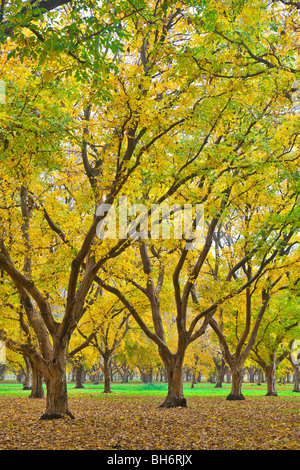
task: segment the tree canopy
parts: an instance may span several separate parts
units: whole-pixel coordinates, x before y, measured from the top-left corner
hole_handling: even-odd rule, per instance
[[[182,368],[194,345],[209,329],[217,336],[225,360],[234,376],[231,399],[241,399],[242,369],[252,350],[259,355],[258,344],[268,337],[261,332],[275,311],[287,328],[294,323],[293,310],[282,299],[297,301],[299,278],[299,124],[297,102],[297,82],[300,71],[297,33],[299,10],[294,2],[235,1],[155,1],[81,2],[77,1],[3,1],[0,8],[1,76],[6,86],[6,104],[0,104],[1,133],[0,280],[0,337],[10,349],[26,356],[47,383],[47,406],[43,419],[69,414],[66,385],[66,365],[73,348],[94,347],[108,363],[120,341],[138,326],[146,345],[150,343],[167,374],[169,390],[163,406],[187,406],[182,387]],[[166,208],[170,232],[163,236],[164,217],[161,212],[156,229],[151,223],[154,209]],[[120,209],[125,200],[128,225],[122,225]],[[200,226],[195,207],[202,207],[204,215]],[[108,227],[118,228],[111,238]]]

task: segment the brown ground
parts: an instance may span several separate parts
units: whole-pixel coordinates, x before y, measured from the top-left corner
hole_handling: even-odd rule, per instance
[[[160,398],[119,397],[111,395],[104,395],[99,398],[87,397],[69,398],[69,407],[76,419],[72,420],[68,418],[51,421],[38,421],[45,409],[45,400],[33,400],[28,398],[0,397],[0,450],[70,450],[74,449],[85,450],[159,450],[229,450],[233,449],[254,450],[260,449],[269,450],[300,450],[300,419],[298,398],[267,397],[236,402],[227,401],[223,398],[189,398],[187,409],[161,409],[157,407],[161,402]]]

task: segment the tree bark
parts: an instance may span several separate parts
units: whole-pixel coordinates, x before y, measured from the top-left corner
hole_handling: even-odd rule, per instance
[[[47,420],[58,419],[63,417],[63,415],[67,415],[73,418],[73,415],[69,412],[68,407],[67,389],[66,384],[66,380],[59,372],[51,379],[45,379],[47,389],[46,412],[41,416],[40,420]]]
[[[168,380],[168,393],[166,398],[163,403],[159,406],[160,408],[187,407],[187,402],[183,395],[183,382],[182,378],[183,374],[183,359],[177,355],[173,355],[172,359],[164,357],[163,361],[164,361],[167,376]]]
[[[144,370],[140,368],[139,367],[142,382],[146,384],[151,383],[152,383],[153,379],[153,372],[152,368],[147,369],[149,370]]]
[[[249,377],[249,381],[252,383],[254,383],[255,379],[254,379],[256,371],[256,368],[252,367],[249,367],[248,370]]]
[[[25,376],[23,390],[31,390],[31,367],[30,362],[28,357],[24,356],[24,359],[26,366]]]
[[[294,385],[293,392],[295,392],[299,393],[300,391],[300,365],[294,365]]]
[[[264,378],[263,371],[260,369],[258,369],[257,374],[258,378],[257,381],[257,385],[259,385],[260,386],[263,382],[264,384]]]
[[[0,381],[4,380],[6,367],[6,364],[0,363]]]
[[[234,366],[231,368],[232,378],[232,382],[231,393],[227,396],[226,400],[244,400],[245,398],[241,391],[244,373],[243,368],[242,368],[238,366]]]
[[[104,354],[103,357],[103,363],[104,383],[104,389],[103,393],[112,393],[111,390],[110,370],[110,363],[111,357],[108,355]]]
[[[75,377],[76,383],[75,388],[78,389],[84,388],[83,383],[83,375],[84,367],[82,363],[75,365]]]
[[[31,393],[28,398],[35,398],[39,399],[44,397],[44,390],[42,385],[43,379],[43,375],[42,377],[41,371],[38,370],[33,363],[31,363],[32,375],[32,388]]]
[[[66,368],[68,344],[62,345],[60,340],[60,347],[57,348],[57,355],[47,365],[44,375],[47,390],[46,403],[46,412],[41,416],[40,420],[49,420],[61,418],[65,415],[69,416],[71,418],[75,418],[68,409],[67,379],[66,374]],[[55,345],[54,346],[54,350],[56,350]]]
[[[274,362],[270,365],[265,367],[265,371],[267,384],[267,392],[266,396],[278,396],[276,388],[276,367],[274,363]]]
[[[217,380],[216,384],[214,388],[222,388],[223,380],[224,382],[224,377],[227,371],[228,367],[225,362],[223,358],[220,363],[217,366],[217,362],[215,362],[218,372]]]
[[[196,376],[195,371],[192,375],[191,389],[192,388],[194,388],[196,379]]]

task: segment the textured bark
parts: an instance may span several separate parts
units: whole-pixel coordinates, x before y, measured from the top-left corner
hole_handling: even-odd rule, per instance
[[[215,387],[213,388],[222,388],[223,380],[224,382],[224,377],[227,371],[228,367],[225,362],[223,358],[220,363],[214,362],[218,371],[217,381]]]
[[[30,362],[28,358],[28,357],[25,356],[24,359],[26,366],[24,383],[23,390],[31,390],[31,371]]]
[[[39,399],[44,397],[44,391],[42,383],[43,383],[43,377],[40,371],[32,364],[32,388],[31,393],[28,398],[35,398]]]
[[[104,389],[103,393],[111,393],[111,388],[110,369],[110,363],[111,357],[109,356],[104,355],[103,358],[103,364],[104,382]]]
[[[267,384],[267,392],[266,396],[278,396],[276,388],[276,367],[274,363],[273,363],[270,365],[265,367],[265,371]]]
[[[83,383],[83,364],[79,364],[75,366],[75,379],[76,383],[75,388],[84,388]]]
[[[46,410],[40,419],[44,420],[48,420],[62,418],[65,414],[74,419],[74,416],[69,412],[68,407],[67,382],[66,377],[66,366],[68,345],[64,343],[64,348],[60,342],[60,347],[54,350],[57,350],[57,354],[49,364],[47,364],[47,369],[44,375],[47,390],[46,405]]]
[[[148,383],[152,383],[153,379],[153,372],[152,368],[147,369],[149,370],[144,370],[140,368],[139,367],[141,379],[143,383],[148,384]]]
[[[260,369],[258,369],[257,376],[258,376],[257,385],[262,385],[260,384],[264,383],[264,375],[262,370]]]
[[[294,366],[294,385],[293,392],[300,392],[300,367],[299,365],[295,365],[297,366]]]
[[[232,369],[231,368],[232,376],[232,384],[231,393],[227,396],[226,400],[244,400],[245,398],[241,391],[242,387],[243,377],[243,369],[241,368],[236,367]]]
[[[66,380],[65,374],[61,374],[58,372],[50,379],[45,379],[47,389],[46,408],[46,412],[41,416],[40,420],[49,420],[61,418],[65,415],[67,415],[74,419],[74,416],[69,412],[68,407],[68,402]]]
[[[63,417],[63,415],[67,415],[74,419],[74,416],[69,412],[68,407],[68,403],[66,387],[66,382],[63,378],[58,375],[51,380],[46,380],[47,392],[46,408],[46,412],[41,416],[40,420],[47,420],[58,419]]]
[[[183,395],[183,378],[182,380],[183,372],[182,366],[183,362],[183,358],[173,356],[173,357],[168,359],[164,358],[164,362],[168,381],[168,393],[166,398],[160,406],[161,408],[184,407],[188,406],[186,400]]]

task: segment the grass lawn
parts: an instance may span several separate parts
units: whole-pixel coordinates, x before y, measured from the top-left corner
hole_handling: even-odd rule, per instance
[[[120,396],[151,396],[164,397],[167,392],[167,384],[162,383],[144,384],[139,381],[134,381],[127,383],[113,382],[111,385],[113,395]],[[184,395],[186,398],[193,397],[226,397],[230,392],[231,384],[224,383],[222,388],[215,388],[215,384],[204,382],[196,384],[192,389],[190,383],[184,383]],[[95,397],[101,395],[105,386],[101,383],[98,385],[86,382],[83,389],[76,389],[74,383],[68,383],[68,392],[69,396],[80,396],[89,395]],[[0,382],[0,396],[12,396],[25,397],[29,395],[30,391],[26,390],[22,390],[22,385],[18,383],[8,383],[4,382]],[[266,384],[259,386],[257,384],[243,383],[242,392],[245,397],[261,397],[265,396],[267,391]],[[293,392],[293,383],[288,384],[277,384],[277,392],[280,397],[300,397],[300,394]]]

